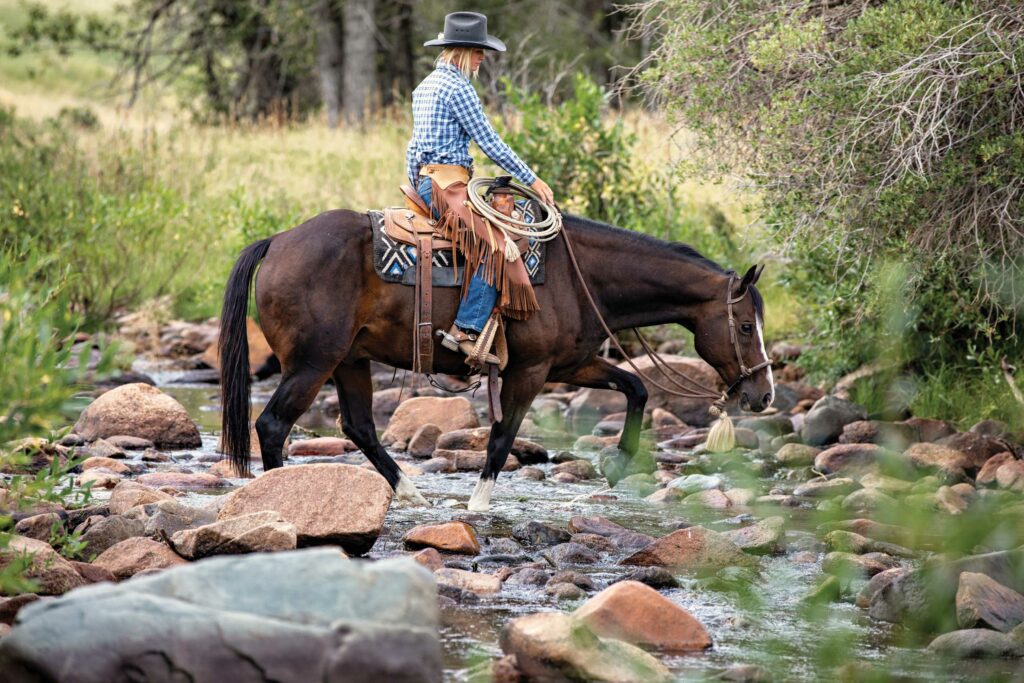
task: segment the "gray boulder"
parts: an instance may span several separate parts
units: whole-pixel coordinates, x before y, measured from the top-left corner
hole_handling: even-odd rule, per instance
[[[442,680],[436,587],[428,571],[407,558],[369,563],[348,561],[338,551],[325,548],[290,552],[214,558],[119,584],[100,584],[75,591],[59,599],[31,604],[20,611],[12,633],[0,641],[0,670],[13,681],[68,681],[66,673],[74,670],[76,683],[94,683],[122,680],[218,682],[309,681],[340,682],[387,681],[413,682]]]
[[[815,446],[836,442],[842,433],[845,426],[853,422],[866,419],[867,415],[865,408],[850,401],[833,396],[824,396],[815,403],[807,414],[801,432],[803,443]]]

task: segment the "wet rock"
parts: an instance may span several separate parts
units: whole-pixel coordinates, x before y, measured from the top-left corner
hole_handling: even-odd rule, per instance
[[[721,536],[730,541],[742,550],[752,554],[774,554],[783,552],[782,542],[785,531],[785,519],[776,516],[767,518],[746,527],[721,533]]]
[[[581,533],[595,534],[607,538],[619,549],[636,549],[645,547],[654,541],[653,537],[629,530],[603,517],[597,516],[573,516],[568,523],[568,530],[574,534]]]
[[[678,503],[687,497],[688,494],[677,489],[665,487],[645,497],[645,500],[656,505],[665,505]]]
[[[141,521],[145,526],[144,534],[154,538],[160,538],[165,535],[169,537],[180,531],[210,524],[216,521],[217,513],[206,509],[185,505],[173,499],[166,499],[133,507],[124,513],[124,517]]]
[[[826,497],[846,495],[859,488],[859,484],[850,478],[837,478],[832,480],[820,479],[815,479],[799,486],[794,489],[793,494],[797,496],[810,497]]]
[[[759,440],[757,432],[752,430],[738,427],[734,429],[735,444],[737,448],[752,450],[759,447]]]
[[[25,577],[33,581],[37,586],[36,592],[42,595],[60,595],[72,589],[86,584],[86,582],[68,561],[61,556],[46,542],[13,534],[9,539],[6,547],[0,550],[0,571],[4,570],[17,558],[27,557],[29,561],[28,566],[24,573]]]
[[[839,438],[839,442],[844,444],[865,443],[877,444],[886,448],[901,451],[913,443],[920,440],[919,430],[912,425],[901,423],[884,422],[872,420],[864,420],[847,424]]]
[[[170,396],[147,384],[137,383],[124,385],[104,393],[85,409],[74,427],[74,431],[89,441],[115,435],[128,435],[150,440],[160,448],[195,448],[202,445],[197,426],[192,422],[183,406]]]
[[[797,443],[786,443],[775,454],[775,459],[781,464],[788,467],[802,467],[814,464],[816,457],[822,451],[813,446]]]
[[[381,437],[381,443],[387,446],[400,441],[408,442],[423,424],[435,424],[445,433],[460,429],[474,428],[479,426],[479,420],[470,402],[464,397],[443,398],[423,396],[409,399],[399,405],[392,416],[385,431]]]
[[[1004,451],[989,458],[980,469],[976,477],[975,483],[979,486],[991,486],[996,484],[996,473],[1002,465],[1015,461],[1016,459],[1014,455],[1008,451]]]
[[[434,457],[419,463],[420,469],[427,473],[452,473],[457,472],[455,462],[447,458]]]
[[[412,436],[409,441],[406,449],[408,453],[414,457],[421,458],[430,458],[437,446],[438,439],[443,433],[441,429],[438,425],[429,423],[420,426]]]
[[[301,457],[324,457],[342,455],[359,450],[355,443],[348,439],[336,437],[317,437],[313,438],[294,441],[288,446],[288,456]]]
[[[695,505],[702,508],[720,510],[732,507],[732,501],[721,491],[717,489],[711,489],[692,494],[685,499],[686,505]]]
[[[894,494],[903,493],[909,490],[912,486],[910,482],[885,475],[874,473],[868,473],[859,478],[859,482],[865,489],[874,489],[890,495]]]
[[[766,415],[746,418],[738,420],[736,424],[736,428],[762,433],[774,437],[792,433],[794,431],[792,421],[786,414],[780,413],[772,415]]]
[[[850,531],[875,540],[910,547],[916,547],[920,541],[929,541],[933,539],[920,537],[904,527],[877,522],[869,519],[860,518],[858,519],[848,520],[822,525],[821,529]],[[937,536],[934,540],[938,540]]]
[[[444,562],[440,553],[435,548],[426,548],[413,554],[412,559],[432,572],[444,567]]]
[[[247,473],[240,471],[231,459],[223,459],[213,463],[208,471],[209,474],[223,478],[233,478],[252,479],[255,475],[251,472]]]
[[[48,604],[45,609],[26,609],[15,632],[0,643],[0,668],[14,680],[67,680],[63,672],[74,671],[75,683],[104,683],[123,680],[279,681],[402,681],[406,683],[441,683],[442,671],[436,590],[428,573],[408,560],[386,560],[368,563],[346,561],[335,549],[215,558],[119,584],[93,587]]]
[[[580,482],[579,478],[567,472],[560,472],[552,475],[551,480],[563,484],[574,484]]]
[[[971,432],[961,432],[942,438],[938,443],[951,449],[961,452],[966,460],[965,468],[970,472],[979,469],[991,457],[999,453],[1009,450],[1008,445],[1002,440]]]
[[[1004,586],[983,574],[965,571],[960,574],[959,585],[955,598],[957,621],[962,629],[989,628],[1004,632],[1008,632],[1018,625],[1024,622],[1024,595]]]
[[[146,449],[141,456],[141,460],[145,463],[161,463],[170,462],[171,457],[154,449]]]
[[[872,552],[859,555],[851,553],[833,551],[826,555],[822,563],[822,570],[826,573],[839,575],[845,577],[863,576],[870,577],[888,569],[894,568],[897,564],[896,560],[883,553]]]
[[[643,647],[669,652],[682,652],[706,649],[712,645],[711,639],[703,625],[688,612],[646,585],[632,581],[623,581],[614,584],[589,600],[573,613],[573,617],[586,624],[597,636],[617,639]]]
[[[87,446],[78,450],[78,455],[84,455],[90,458],[108,459],[112,460],[119,459],[123,459],[125,455],[124,451],[108,441],[98,438]],[[86,469],[83,462],[83,469]]]
[[[616,579],[615,582],[622,581],[635,581],[649,586],[655,589],[677,588],[680,585],[671,572],[662,567],[651,566],[653,567],[639,567],[629,572],[620,578]]]
[[[407,532],[403,538],[406,547],[412,549],[430,547],[447,552],[475,555],[480,553],[480,545],[472,527],[464,522],[454,521],[449,523],[416,526]]]
[[[721,488],[725,482],[718,476],[698,474],[691,474],[678,477],[670,482],[667,486],[688,494],[708,490]]]
[[[60,514],[55,512],[48,512],[23,518],[15,524],[14,531],[18,535],[48,543],[55,530],[59,532],[63,530],[64,524]]]
[[[866,488],[852,492],[844,498],[841,504],[841,509],[858,513],[873,512],[884,509],[895,509],[897,503],[895,499],[877,489],[870,489]]]
[[[533,546],[545,546],[568,542],[571,534],[567,530],[537,521],[531,521],[514,526],[512,530],[513,537],[523,543]]]
[[[188,559],[194,560],[215,555],[240,554],[255,552],[272,552],[294,550],[297,545],[296,529],[292,524],[285,522],[277,512],[268,511],[253,513],[216,522],[196,528],[179,531],[172,536],[171,540],[177,553]]]
[[[576,543],[568,542],[553,546],[542,554],[553,566],[558,567],[595,564],[600,560],[600,555],[586,546]]]
[[[32,593],[26,593],[7,597],[0,597],[0,624],[13,624],[18,613],[23,607],[38,600],[44,599],[40,595]]]
[[[841,473],[847,476],[857,475],[876,470],[880,459],[884,456],[885,452],[881,447],[872,443],[851,443],[833,446],[821,452],[815,457],[814,466],[816,470],[825,474]]]
[[[505,584],[532,586],[543,586],[547,584],[550,578],[551,574],[544,570],[533,567],[526,567],[512,574],[505,582]]]
[[[586,592],[576,585],[569,583],[549,583],[545,588],[545,593],[552,596],[557,600],[561,601],[566,600],[580,600],[586,596]]]
[[[722,535],[700,526],[696,526],[676,531],[655,541],[646,547],[622,560],[620,565],[661,566],[677,570],[695,573],[713,572],[732,565],[748,565],[750,561],[740,548]]]
[[[863,609],[868,609],[873,598],[878,592],[901,576],[909,572],[909,568],[895,567],[875,574],[870,579],[859,592],[856,598],[855,602],[857,606]]]
[[[132,468],[121,460],[109,457],[91,456],[81,463],[81,470],[86,471],[96,468],[102,468],[120,475],[123,475],[132,473]]]
[[[110,470],[103,468],[93,468],[82,473],[75,478],[75,485],[83,488],[87,486],[94,490],[109,489],[113,489],[122,482],[122,476]]]
[[[494,554],[520,555],[524,553],[523,548],[518,542],[510,538],[489,537],[484,540],[484,549],[487,553]]]
[[[589,577],[581,573],[569,570],[564,570],[556,572],[547,582],[547,585],[554,585],[560,583],[566,583],[574,585],[584,590],[590,591],[595,589],[595,585]]]
[[[451,586],[479,595],[490,595],[500,591],[502,584],[499,578],[491,574],[480,573],[446,567],[433,572],[438,584]]]
[[[453,463],[457,471],[481,471],[485,467],[487,454],[483,451],[461,450],[450,450],[438,448],[434,452],[434,457],[448,459]],[[509,455],[501,471],[516,471],[520,466],[518,459],[513,455]]]
[[[1000,466],[996,473],[996,483],[999,488],[1015,491],[1024,491],[1024,461],[1015,460],[1004,464]]]
[[[943,634],[934,639],[928,646],[928,650],[948,657],[959,659],[973,659],[1019,657],[1024,656],[1024,643],[1017,640],[1005,634],[986,629],[965,629]]]
[[[131,577],[143,571],[153,569],[163,569],[187,563],[164,543],[141,537],[132,537],[119,542],[107,549],[94,560],[93,564],[109,571],[120,581]]]
[[[681,436],[676,437],[658,445],[666,449],[675,449],[686,450],[691,449],[705,442],[709,431],[708,429],[695,429]]]
[[[820,605],[835,602],[841,599],[843,590],[841,581],[835,576],[828,576],[819,584],[800,599],[803,604]]]
[[[899,557],[911,558],[916,557],[918,553],[902,546],[872,539],[854,532],[842,530],[835,530],[825,534],[824,541],[827,547],[832,550],[859,554],[870,553],[883,553]]]
[[[593,465],[588,461],[584,460],[572,460],[572,461],[561,463],[554,466],[553,472],[557,474],[562,473],[568,473],[579,479],[583,480],[597,478],[597,472]]]
[[[750,489],[733,488],[724,491],[724,494],[733,505],[742,507],[751,505],[757,499],[757,493]]]
[[[81,541],[86,544],[83,553],[85,558],[97,556],[118,543],[129,538],[143,536],[145,532],[145,523],[119,515],[107,516],[109,517],[96,516],[88,519],[75,530],[81,534]]]
[[[299,546],[326,543],[338,544],[350,554],[361,555],[370,549],[379,534],[392,497],[392,489],[381,475],[360,467],[336,464],[313,464],[279,468],[266,472],[230,496],[219,513],[219,519],[224,520],[258,511],[271,510],[278,512],[284,520],[296,526]]]
[[[546,477],[545,473],[541,469],[534,467],[524,467],[517,471],[517,477],[537,481],[543,481]]]
[[[124,451],[134,451],[138,450],[142,451],[155,447],[154,442],[149,439],[136,436],[126,435],[110,435],[105,440],[115,447]]]
[[[639,648],[617,640],[600,638],[584,624],[568,615],[557,613],[540,613],[515,619],[507,623],[501,635],[501,647],[507,653],[515,656],[518,667],[527,680],[548,681],[582,680],[609,683],[623,683],[668,681],[671,677],[667,669],[656,659]]]
[[[607,538],[594,534],[574,534],[571,538],[571,542],[580,544],[599,552],[613,552],[617,547]]]
[[[866,419],[866,411],[863,407],[849,401],[833,396],[824,396],[815,403],[806,415],[801,432],[801,437],[806,444],[817,446],[835,442],[842,433],[843,429],[847,424],[860,420]]]
[[[230,483],[216,475],[207,473],[168,472],[154,472],[141,475],[136,479],[137,483],[153,487],[163,487],[167,486],[182,490],[197,489],[207,489],[229,487]]]

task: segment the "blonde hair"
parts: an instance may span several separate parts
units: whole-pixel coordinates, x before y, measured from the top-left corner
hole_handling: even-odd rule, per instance
[[[458,68],[468,79],[477,76],[478,70],[473,70],[472,65],[472,54],[476,48],[466,47],[449,47],[443,49],[435,62],[435,66],[439,66],[443,64],[450,64]]]

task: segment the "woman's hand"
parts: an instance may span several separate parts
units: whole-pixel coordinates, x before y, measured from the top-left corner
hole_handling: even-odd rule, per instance
[[[543,180],[538,177],[531,186],[531,189],[537,193],[545,203],[554,206],[554,201],[553,194],[551,188]]]

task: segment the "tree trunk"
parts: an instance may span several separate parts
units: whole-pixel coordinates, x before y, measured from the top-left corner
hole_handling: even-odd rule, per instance
[[[344,7],[344,94],[343,99],[346,121],[351,124],[362,124],[366,115],[374,103],[374,88],[376,81],[376,41],[374,19],[374,10],[375,0],[346,0]]]
[[[334,7],[334,0],[318,0],[314,10],[316,21],[317,55],[316,67],[321,93],[322,100],[326,110],[328,127],[332,129],[337,128],[341,106],[341,89],[342,85],[341,70],[344,59],[342,41],[342,31]]]

